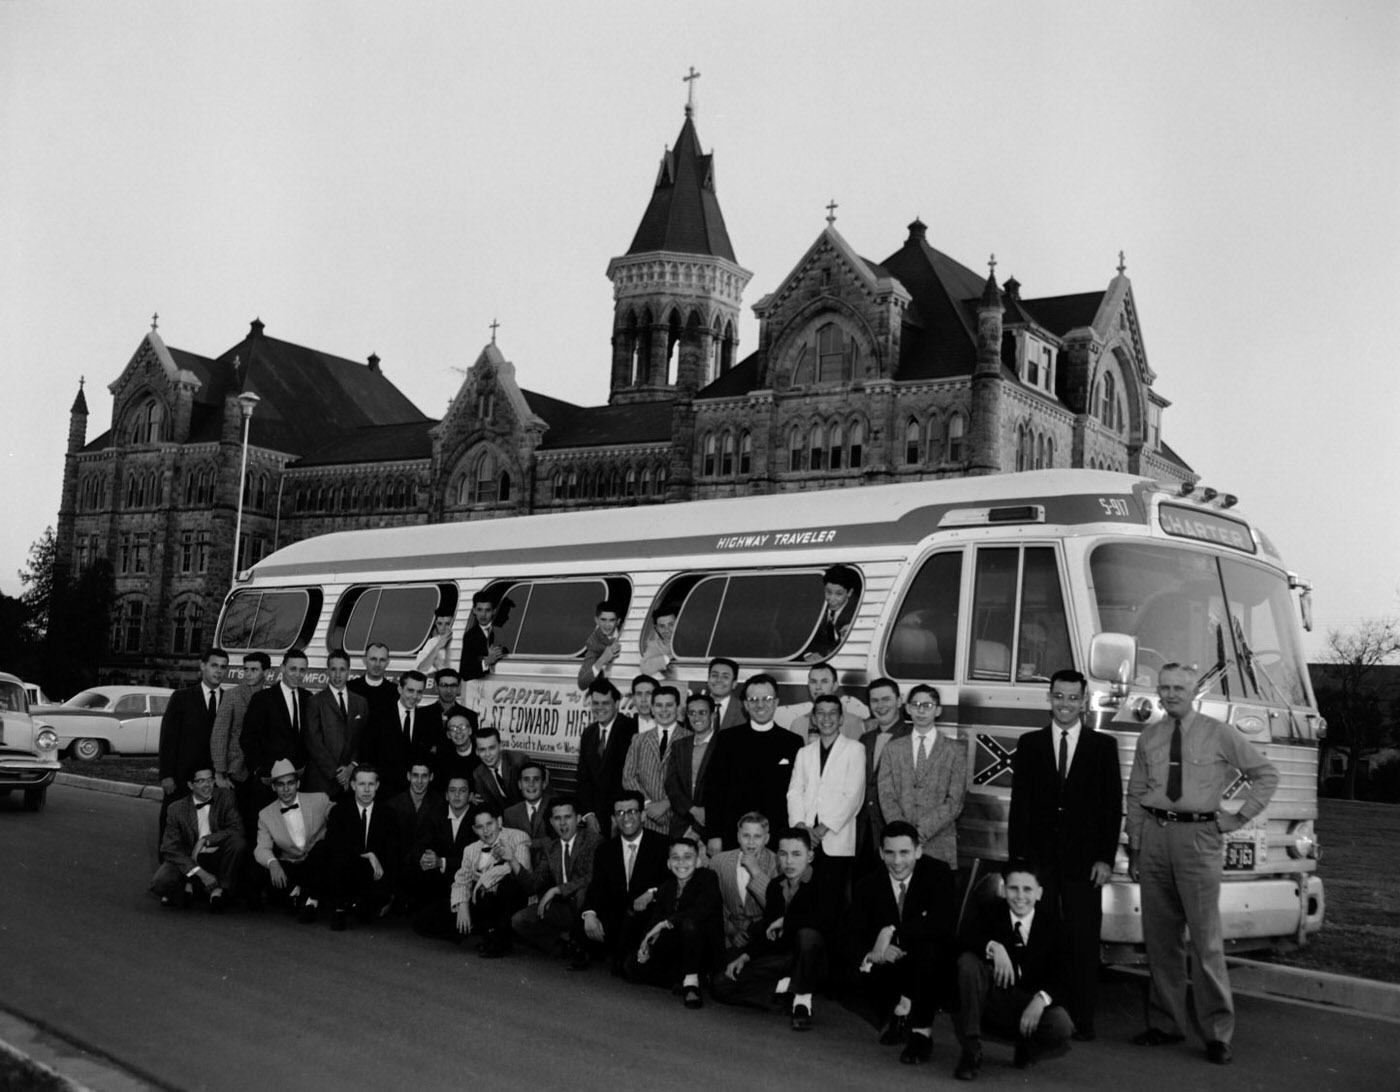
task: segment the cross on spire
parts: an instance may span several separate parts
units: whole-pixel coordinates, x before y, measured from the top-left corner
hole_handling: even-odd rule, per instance
[[[689,117],[693,114],[694,104],[694,91],[695,87],[694,83],[701,75],[693,66],[689,66],[689,74],[683,77],[683,82],[687,82],[687,103],[685,109],[686,116]]]
[[[997,261],[994,253],[989,254],[989,267],[990,275],[994,277]]]
[[[496,345],[496,334],[500,324],[493,316],[493,321],[490,325],[491,333],[491,344]]]
[[[158,321],[159,317],[158,312],[154,312],[152,316],[151,325],[152,332],[158,330]]]
[[[830,225],[834,224],[836,218],[835,211],[839,206],[837,202],[833,198],[826,207],[827,213],[826,222]]]
[[[1125,253],[1121,249],[1118,254],[1119,262],[1117,268],[1117,272],[1121,275],[1125,273],[1126,267]]]

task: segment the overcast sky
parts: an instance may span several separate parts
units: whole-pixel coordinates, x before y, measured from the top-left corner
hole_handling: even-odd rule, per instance
[[[626,250],[648,200],[660,155],[682,126],[686,70],[697,68],[697,132],[715,159],[719,197],[739,262],[751,271],[739,355],[757,344],[751,305],[778,284],[822,229],[828,200],[839,202],[837,227],[861,254],[878,261],[897,249],[917,214],[934,246],[979,271],[992,251],[1026,298],[1104,289],[1125,251],[1156,389],[1169,400],[1163,436],[1209,485],[1234,493],[1298,571],[1314,580],[1320,628],[1400,609],[1400,365],[1392,323],[1400,298],[1400,14],[1394,2],[834,3],[295,3],[66,3],[0,2],[0,455],[0,589],[14,595],[29,546],[56,519],[70,403],[86,375],[90,439],[111,425],[109,392],[158,310],[166,343],[213,358],[240,340],[256,315],[273,336],[357,360],[377,351],[386,374],[429,415],[439,416],[499,317],[499,343],[523,386],[586,405],[606,400],[612,306],[606,263]]]

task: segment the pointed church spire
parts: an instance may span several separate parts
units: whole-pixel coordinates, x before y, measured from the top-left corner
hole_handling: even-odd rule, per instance
[[[80,377],[79,390],[70,409],[70,414],[80,414],[86,417],[89,413],[84,393],[85,377]]]

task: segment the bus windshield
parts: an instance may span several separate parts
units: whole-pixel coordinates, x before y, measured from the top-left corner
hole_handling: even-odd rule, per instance
[[[1136,685],[1155,687],[1160,666],[1173,661],[1193,666],[1202,676],[1202,691],[1225,698],[1253,700],[1275,705],[1306,706],[1305,662],[1293,620],[1293,603],[1283,575],[1235,558],[1161,544],[1115,542],[1098,545],[1090,556],[1091,577],[1101,630],[1133,635],[1138,644]]]

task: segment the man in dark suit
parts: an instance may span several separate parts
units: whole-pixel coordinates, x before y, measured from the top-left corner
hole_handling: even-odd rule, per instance
[[[585,967],[588,957],[575,940],[580,924],[580,913],[591,879],[596,852],[602,844],[602,838],[589,827],[580,825],[576,801],[566,795],[554,799],[550,805],[550,823],[555,836],[536,854],[532,872],[522,881],[525,892],[538,896],[538,901],[517,911],[511,920],[514,931],[524,939],[548,946],[563,944],[560,954],[574,965]]]
[[[677,737],[668,751],[664,779],[664,790],[671,805],[671,821],[669,833],[673,836],[690,834],[704,842],[708,840],[705,810],[699,801],[703,799],[704,785],[712,754],[715,735],[715,714],[713,699],[707,694],[693,694],[686,701],[686,720],[691,734]]]
[[[636,948],[640,923],[657,889],[667,877],[667,838],[643,828],[644,798],[638,793],[620,790],[608,812],[619,833],[596,852],[592,876],[581,913],[581,933],[575,938],[584,952],[605,952],[615,971],[619,971],[623,957]]]
[[[702,801],[710,829],[709,852],[713,854],[736,846],[739,821],[746,812],[757,811],[775,821],[787,816],[787,793],[796,756],[804,744],[796,735],[777,726],[773,719],[777,706],[777,683],[770,675],[760,674],[749,678],[744,690],[744,705],[749,717],[749,723],[717,732]]]
[[[827,569],[823,576],[824,606],[815,634],[803,657],[806,662],[813,663],[824,661],[839,647],[849,632],[857,611],[861,581],[859,573],[848,565],[836,565]]]
[[[219,704],[222,699],[220,688],[229,663],[229,656],[222,649],[210,648],[205,652],[200,664],[200,682],[177,691],[171,697],[161,720],[159,739],[159,775],[164,796],[159,819],[159,837],[163,838],[168,807],[174,801],[188,794],[187,782],[195,768],[212,767],[210,740]]]
[[[608,679],[599,677],[588,689],[594,719],[583,731],[580,741],[577,769],[576,794],[585,821],[590,821],[605,836],[609,830],[609,816],[613,803],[622,791],[622,780],[626,757],[637,728],[635,720],[618,714],[619,691]]]
[[[693,839],[677,838],[670,840],[667,863],[671,876],[660,885],[649,908],[650,925],[637,947],[626,959],[623,975],[631,981],[667,986],[680,979],[682,999],[688,1010],[702,1007],[702,980],[717,969],[723,953],[722,904],[717,876],[711,870],[698,868],[700,846]]]
[[[473,773],[480,765],[472,739],[474,721],[458,710],[449,717],[445,726],[446,742],[434,757],[434,785],[440,789],[454,777],[463,777],[471,784]]]
[[[397,700],[392,708],[371,707],[367,737],[361,748],[365,760],[376,766],[381,775],[381,796],[386,797],[397,794],[406,788],[408,770],[412,762],[427,751],[429,729],[423,727],[419,706],[426,688],[426,676],[415,670],[407,670],[399,676]]]
[[[376,640],[366,647],[363,658],[365,670],[363,674],[350,680],[347,686],[350,691],[358,694],[367,701],[371,714],[382,712],[386,714],[393,709],[397,701],[397,689],[386,673],[390,658],[388,645]]]
[[[326,840],[329,863],[328,885],[333,912],[331,929],[342,932],[346,927],[348,911],[354,906],[363,921],[383,913],[391,901],[403,856],[399,822],[385,804],[376,801],[380,778],[377,770],[370,764],[360,764],[352,780],[353,799],[333,808],[328,819]]]
[[[884,1027],[879,1041],[886,1045],[905,1044],[899,1060],[905,1064],[921,1064],[930,1060],[932,1023],[939,1003],[951,1000],[957,906],[953,871],[943,862],[923,855],[916,827],[898,819],[884,827],[881,846],[885,869],[862,880],[854,888],[849,916],[846,972],[873,1006],[877,1024]]]
[[[1075,1023],[1074,1038],[1087,1041],[1095,1038],[1094,1017],[1097,994],[1102,909],[1101,888],[1111,877],[1122,825],[1123,791],[1117,742],[1112,736],[1087,728],[1081,719],[1087,680],[1075,670],[1057,670],[1050,682],[1051,726],[1021,736],[1013,761],[1013,780],[1008,831],[1010,858],[1033,862],[1045,888],[1042,903],[1068,930],[1070,980],[1063,1000]]]
[[[868,704],[873,715],[865,722],[865,731],[861,738],[866,754],[866,786],[864,802],[858,818],[857,837],[856,872],[861,876],[882,868],[880,842],[885,822],[881,809],[878,790],[879,765],[888,744],[909,734],[911,728],[905,716],[898,683],[888,678],[878,678],[870,683],[867,690]]]
[[[401,879],[407,876],[417,864],[418,847],[433,816],[445,806],[444,796],[433,788],[431,768],[423,756],[415,756],[411,762],[407,776],[407,790],[388,797],[383,803],[398,821],[403,858],[398,871]],[[405,911],[410,909],[406,889],[400,887],[396,894],[396,908]]]
[[[344,650],[335,650],[327,658],[328,685],[310,697],[306,704],[307,720],[305,739],[307,754],[306,791],[325,793],[332,801],[346,796],[369,718],[369,707],[365,698],[346,689],[351,660]]]
[[[469,779],[454,775],[447,782],[444,801],[434,802],[418,828],[418,837],[409,854],[409,859],[401,887],[411,910],[420,911],[432,904],[447,902],[454,878],[461,866],[463,850],[476,838],[468,817],[470,798]]]
[[[980,1036],[986,1028],[1015,1038],[1014,1064],[1022,1070],[1032,1064],[1037,1054],[1061,1046],[1070,1035],[1072,1021],[1060,1001],[1064,996],[1068,947],[1052,908],[1040,904],[1041,886],[1030,862],[1011,860],[1003,871],[1004,900],[990,900],[973,918],[965,934],[964,949],[958,963],[959,1009],[955,1019],[962,1050],[953,1075],[961,1080],[974,1080],[982,1062]]]
[[[300,685],[309,661],[303,650],[292,648],[284,654],[278,683],[259,692],[250,699],[240,738],[250,776],[259,779],[255,795],[260,808],[273,800],[272,790],[261,780],[270,776],[271,767],[280,759],[287,758],[299,770],[306,765],[305,731],[309,717],[307,696]]]
[[[750,943],[729,962],[724,974],[715,978],[712,991],[717,1002],[760,1006],[777,997],[791,997],[791,1026],[794,1031],[811,1030],[814,992],[825,983],[838,941],[838,932],[845,900],[844,878],[830,869],[813,869],[816,854],[810,831],[793,827],[779,837],[777,855],[780,873],[767,884],[762,922],[754,930]]]
[[[527,758],[518,768],[517,783],[521,798],[503,809],[503,824],[508,828],[519,830],[530,835],[532,854],[537,854],[554,835],[549,818],[551,801],[555,798],[548,788],[548,773],[540,762]]]
[[[175,801],[170,808],[161,846],[161,864],[150,885],[164,907],[180,906],[187,886],[198,882],[200,891],[207,895],[211,912],[221,912],[240,878],[249,851],[233,790],[216,787],[212,763],[195,767],[187,781],[187,795]]]
[[[464,635],[462,642],[461,679],[467,681],[484,677],[491,672],[498,661],[509,653],[509,649],[497,641],[494,626],[498,606],[497,601],[485,592],[478,592],[473,596],[472,619]]]
[[[503,749],[499,732],[495,726],[487,726],[478,730],[474,737],[475,752],[480,764],[472,773],[473,790],[480,798],[494,801],[502,813],[506,807],[520,800],[519,771],[525,760],[523,754]]]
[[[471,732],[479,728],[479,718],[475,711],[460,704],[457,699],[461,684],[460,675],[456,668],[449,667],[436,671],[433,676],[435,700],[421,702],[418,708],[418,717],[422,734],[420,747],[425,747],[434,765],[439,754],[451,745],[447,739],[446,726],[453,715],[466,716]]]

